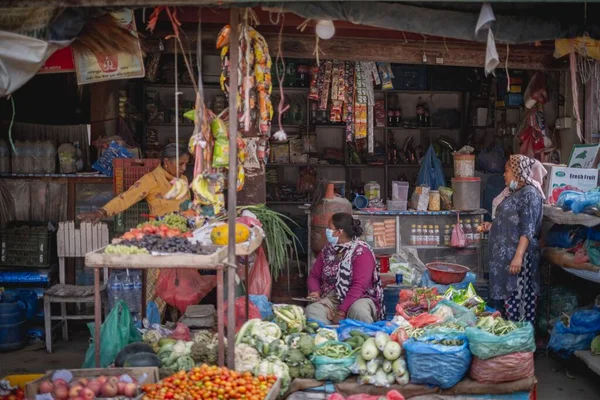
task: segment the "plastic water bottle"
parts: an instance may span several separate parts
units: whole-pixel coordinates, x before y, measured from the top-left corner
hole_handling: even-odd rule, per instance
[[[109,308],[111,311],[121,298],[123,291],[123,286],[121,282],[118,278],[117,273],[111,273],[108,284],[108,302]]]
[[[134,320],[136,321],[136,326],[139,321],[141,328],[141,312],[143,311],[142,296],[142,281],[140,275],[142,274],[138,274],[134,277],[133,284],[134,288],[133,289],[133,300],[136,306],[137,312],[134,316]]]
[[[129,274],[129,270],[127,270],[127,274],[123,280],[123,295],[122,297],[129,309],[130,313],[134,313],[138,311],[134,301],[134,285],[132,280]]]

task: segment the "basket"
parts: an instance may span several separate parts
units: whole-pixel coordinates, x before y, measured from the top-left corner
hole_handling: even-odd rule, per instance
[[[431,280],[438,284],[447,285],[462,282],[467,274],[470,270],[466,267],[458,264],[439,262],[433,262],[426,264]]]
[[[148,204],[144,199],[132,206],[128,209],[114,216],[113,232],[117,234],[122,234],[129,231],[130,229],[135,228],[140,224],[148,221],[150,219],[144,215],[149,215],[149,208]]]
[[[5,228],[0,229],[0,266],[45,268],[53,264],[56,260],[56,251],[55,232],[48,231],[48,222],[11,221]]]
[[[143,176],[156,168],[160,165],[160,159],[115,159],[113,162],[113,190],[115,195],[122,193],[128,189]]]

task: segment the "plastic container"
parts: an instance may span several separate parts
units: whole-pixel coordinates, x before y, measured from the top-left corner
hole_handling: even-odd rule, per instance
[[[47,222],[15,221],[11,221],[8,225],[0,230],[0,266],[44,268],[49,266],[56,261],[56,249],[55,232],[49,231]]]
[[[452,189],[454,190],[453,199],[453,205],[455,210],[461,210],[465,211],[472,210],[477,210],[481,208],[481,182],[480,178],[473,177],[471,178],[452,178]]]
[[[466,267],[458,264],[447,263],[441,262],[434,262],[426,264],[426,268],[428,269],[431,280],[439,284],[447,285],[462,282],[467,274],[470,270]]]
[[[409,185],[409,183],[405,181],[392,181],[392,200],[407,201],[408,197]]]
[[[395,211],[406,211],[407,209],[407,201],[393,200],[388,200],[387,204],[388,210]]]
[[[441,200],[440,198],[440,194],[438,190],[431,190],[430,193],[428,209],[431,211],[439,211],[440,209],[440,204]]]
[[[14,351],[22,348],[25,344],[25,333],[24,329],[25,325],[25,314],[23,309],[16,303],[0,303],[0,352]]]
[[[376,181],[369,181],[365,186],[364,190],[365,194],[365,195],[369,201],[381,199],[381,188],[378,182]]]
[[[475,165],[475,154],[467,154],[453,153],[454,163],[454,171],[455,177],[462,178],[474,177]]]

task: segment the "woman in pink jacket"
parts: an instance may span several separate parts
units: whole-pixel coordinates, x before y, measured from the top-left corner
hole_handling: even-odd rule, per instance
[[[306,307],[306,317],[328,324],[336,324],[341,320],[347,318],[369,323],[383,319],[385,314],[379,268],[376,262],[373,252],[368,244],[358,239],[362,233],[359,220],[355,220],[350,213],[337,213],[332,216],[326,233],[329,243],[320,253],[311,270],[308,280],[309,297],[319,300]]]

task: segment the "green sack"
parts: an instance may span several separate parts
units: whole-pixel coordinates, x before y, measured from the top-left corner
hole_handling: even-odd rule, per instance
[[[499,336],[477,328],[467,327],[466,332],[470,350],[472,354],[480,359],[485,360],[490,358],[518,352],[532,352],[536,350],[533,325],[528,322],[517,322],[518,329],[515,330],[505,335]]]
[[[125,302],[121,299],[111,311],[102,325],[100,331],[100,367],[105,368],[112,364],[117,354],[126,346],[131,343],[139,342],[143,339],[135,326],[129,310]],[[95,352],[94,341],[95,323],[87,323],[92,336],[92,340],[88,349],[86,355],[82,368],[95,368]]]

